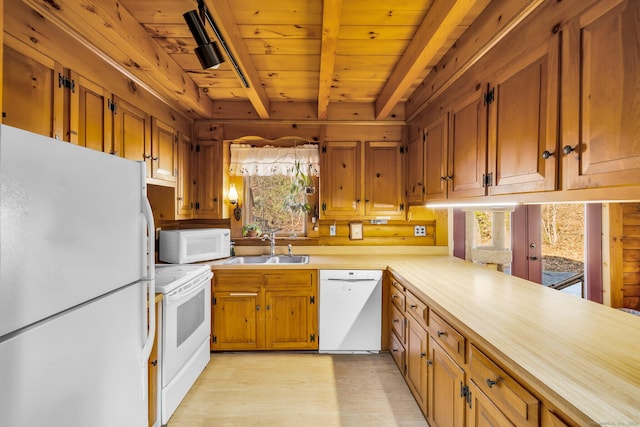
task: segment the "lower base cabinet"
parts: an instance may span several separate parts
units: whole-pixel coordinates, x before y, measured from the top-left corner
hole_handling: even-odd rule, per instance
[[[511,427],[515,425],[509,421],[509,420],[487,396],[476,385],[473,381],[470,381],[469,387],[470,399],[470,406],[468,410],[468,427],[484,427],[488,426],[495,427]]]
[[[434,339],[430,337],[429,348],[428,370],[429,384],[428,390],[429,398],[429,409],[428,418],[431,425],[438,426],[465,427],[465,405],[466,401],[465,376],[464,370],[436,343]]]
[[[211,350],[255,350],[268,349],[313,350],[318,348],[317,331],[317,274],[315,270],[277,270],[244,272],[230,271],[214,271],[212,295],[212,335]]]
[[[427,356],[428,334],[416,320],[408,316],[406,359],[406,380],[422,412],[427,416],[427,393],[428,389],[427,384]]]

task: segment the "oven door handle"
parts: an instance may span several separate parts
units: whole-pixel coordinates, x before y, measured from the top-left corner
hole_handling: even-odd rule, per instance
[[[175,303],[183,301],[189,299],[193,295],[204,289],[206,285],[206,281],[210,279],[211,275],[207,275],[200,280],[192,282],[179,289],[184,290],[188,290],[188,292],[180,292],[170,293],[167,297],[169,303]]]

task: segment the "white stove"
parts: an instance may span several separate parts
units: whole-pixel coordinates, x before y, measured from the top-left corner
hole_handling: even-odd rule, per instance
[[[210,267],[206,265],[180,264],[156,264],[155,268],[156,282],[156,291],[160,293],[167,294],[194,278],[211,270]]]
[[[211,271],[209,265],[176,264],[156,265],[156,290],[163,294],[160,342],[161,354],[160,360],[161,366],[161,422],[164,426],[210,360],[211,302]]]

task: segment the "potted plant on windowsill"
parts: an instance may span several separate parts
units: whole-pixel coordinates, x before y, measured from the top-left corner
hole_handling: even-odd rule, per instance
[[[259,225],[255,224],[247,224],[242,227],[242,236],[245,237],[256,237],[260,236],[261,232],[261,229]]]

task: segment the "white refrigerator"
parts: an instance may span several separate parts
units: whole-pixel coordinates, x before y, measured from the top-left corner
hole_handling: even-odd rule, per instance
[[[154,310],[147,310],[147,303],[153,308],[154,286],[154,224],[146,194],[144,164],[123,159],[3,125],[0,133],[0,426],[10,427],[57,426],[73,427],[100,426],[143,427],[148,423],[147,362],[154,335]]]

